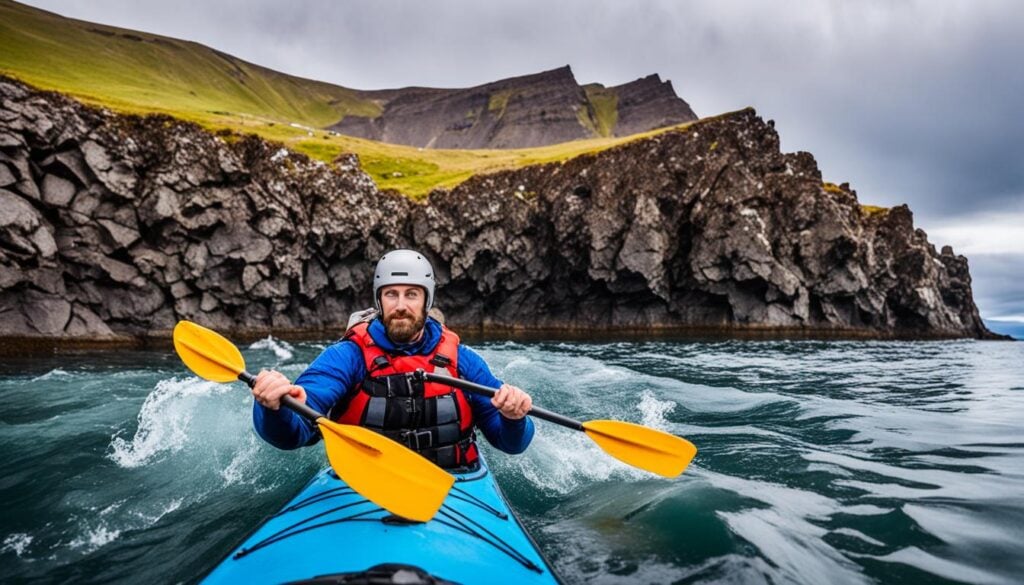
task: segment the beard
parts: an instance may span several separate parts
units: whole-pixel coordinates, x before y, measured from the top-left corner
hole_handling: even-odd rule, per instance
[[[402,344],[411,342],[423,328],[425,324],[425,316],[419,311],[415,314],[405,311],[396,311],[382,318],[388,336],[393,342]]]

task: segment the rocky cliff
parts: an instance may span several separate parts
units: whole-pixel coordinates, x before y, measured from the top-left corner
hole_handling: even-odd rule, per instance
[[[386,250],[404,245],[422,250],[434,260],[441,284],[437,300],[454,327],[480,329],[765,331],[786,334],[934,337],[989,337],[974,305],[966,259],[945,248],[938,254],[905,207],[866,214],[849,188],[825,185],[809,153],[781,154],[775,128],[748,109],[695,123],[686,128],[569,161],[475,177],[451,191],[435,191],[424,205],[378,190],[351,155],[326,166],[254,137],[216,136],[173,118],[120,116],[0,78],[0,336],[8,343],[96,340],[130,341],[167,334],[178,319],[191,319],[226,332],[338,335],[352,310],[370,305],[370,276],[374,262]]]
[[[605,135],[623,136],[691,121],[697,118],[685,101],[676,96],[670,84],[653,75],[624,85],[608,88],[595,84],[612,104],[607,108],[601,108],[577,82],[569,66],[545,72],[507,79],[465,89],[410,88],[358,93],[362,97],[381,104],[382,112],[374,117],[349,115],[329,128],[339,133],[385,142],[431,148],[469,149],[534,147]]]

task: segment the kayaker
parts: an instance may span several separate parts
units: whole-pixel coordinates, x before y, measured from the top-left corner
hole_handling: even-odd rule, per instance
[[[483,359],[471,349],[460,343],[457,335],[428,314],[435,298],[435,280],[432,266],[425,256],[411,250],[394,250],[384,255],[376,266],[373,288],[376,316],[371,320],[357,323],[348,330],[343,340],[328,347],[292,384],[281,372],[263,370],[252,390],[255,401],[253,415],[255,430],[264,440],[281,449],[292,449],[318,442],[318,428],[290,410],[280,408],[281,397],[287,394],[340,422],[363,425],[396,440],[445,468],[474,467],[478,457],[474,429],[479,428],[492,446],[514,455],[527,449],[534,432],[533,423],[526,415],[532,404],[531,397],[521,389],[497,380]],[[445,373],[501,390],[491,399],[431,382],[414,382],[408,374],[420,368]]]

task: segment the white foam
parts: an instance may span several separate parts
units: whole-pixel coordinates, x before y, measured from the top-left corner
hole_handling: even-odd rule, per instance
[[[666,415],[674,410],[678,404],[674,401],[660,400],[650,390],[644,390],[641,395],[641,399],[638,407],[642,415],[642,424],[649,427],[665,430],[668,428],[669,424],[666,419]]]
[[[99,511],[99,516],[107,516],[116,511],[125,503],[125,500],[119,500],[112,503]],[[95,511],[95,508],[90,508],[90,510]]]
[[[682,404],[690,411],[699,412],[724,413],[737,412],[757,408],[767,404],[779,402],[798,402],[787,396],[771,392],[752,392],[730,387],[715,387],[684,382],[670,378],[627,372],[627,377],[634,379],[636,386],[651,388],[664,397],[669,397]]]
[[[1002,576],[971,567],[949,560],[932,555],[916,547],[907,547],[884,556],[862,555],[849,553],[853,556],[875,559],[881,561],[904,564],[946,579],[982,585],[1011,585],[1020,582],[1015,579]]]
[[[594,385],[609,386],[616,382],[620,382],[634,377],[634,374],[618,368],[604,367],[593,367],[585,370],[584,372],[572,378],[572,382],[575,386],[579,386],[587,388]]]
[[[271,350],[280,362],[286,361],[292,359],[294,355],[294,347],[285,341],[269,336],[267,338],[257,341],[250,345],[248,349],[253,350]]]
[[[171,500],[168,504],[158,510],[152,515],[139,512],[135,512],[134,515],[143,521],[147,526],[151,526],[167,515],[181,508],[184,503],[184,498],[176,498]]]
[[[893,509],[884,508],[867,504],[842,507],[839,511],[844,514],[863,516],[883,515],[891,513]]]
[[[30,380],[30,383],[50,380],[55,379],[67,378],[72,377],[72,374],[64,370],[57,368]]]
[[[222,385],[193,378],[181,380],[173,378],[158,382],[155,388],[146,398],[138,416],[138,427],[132,439],[128,440],[116,435],[112,437],[108,457],[123,468],[136,468],[151,463],[159,454],[176,452],[184,447],[189,437],[188,429],[197,401],[185,399],[211,395],[228,391],[228,385]]]
[[[20,559],[28,548],[34,538],[26,533],[12,533],[5,538],[0,549],[0,553],[9,552],[14,552]]]
[[[839,466],[828,464],[812,463],[807,465],[806,470],[808,473],[817,471],[827,473],[834,476],[847,477],[855,476],[853,472]]]
[[[224,480],[224,487],[237,484],[253,484],[258,476],[256,472],[260,463],[258,456],[259,446],[256,439],[253,435],[249,435],[246,444],[238,451],[234,455],[231,461],[225,469],[221,470],[220,475]]]
[[[107,544],[117,539],[121,533],[121,530],[113,530],[109,528],[103,523],[97,527],[88,529],[84,535],[76,538],[68,544],[72,549],[85,548],[84,553],[90,553]]]
[[[525,479],[538,488],[551,492],[564,495],[589,484],[614,479],[636,480],[651,478],[650,474],[621,463],[604,453],[583,433],[548,427],[538,428],[526,456],[494,458],[501,464],[516,468],[515,474]]]
[[[849,536],[870,544],[877,546],[885,546],[885,543],[864,534],[854,529],[845,527],[835,529],[831,531],[834,534],[839,534]]]

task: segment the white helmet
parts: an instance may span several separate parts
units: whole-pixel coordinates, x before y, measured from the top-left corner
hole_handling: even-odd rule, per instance
[[[431,309],[434,298],[435,282],[433,268],[429,261],[421,254],[412,250],[400,249],[386,253],[377,263],[374,278],[373,294],[376,307],[379,313],[381,309],[379,292],[382,287],[398,284],[419,286],[425,289],[426,297],[425,312]]]

